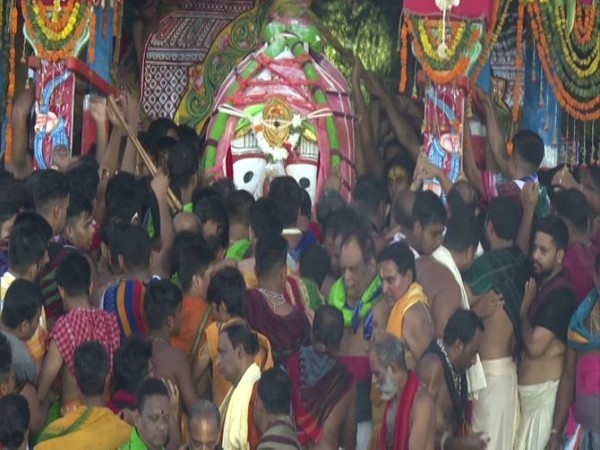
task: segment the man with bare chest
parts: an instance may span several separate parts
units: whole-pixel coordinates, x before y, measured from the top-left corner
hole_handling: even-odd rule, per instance
[[[362,229],[346,233],[342,241],[340,257],[340,265],[342,276],[332,287],[329,298],[329,304],[341,311],[344,319],[344,332],[339,352],[339,359],[354,377],[357,389],[357,420],[358,424],[357,439],[357,448],[362,449],[367,448],[372,428],[372,416],[370,396],[371,386],[371,375],[368,363],[368,345],[373,333],[373,326],[372,307],[382,299],[381,280],[377,273],[377,265],[375,257],[375,245],[368,231]]]
[[[428,300],[419,284],[415,282],[416,277],[415,258],[407,244],[403,242],[396,242],[385,248],[378,256],[378,260],[384,295],[384,300],[374,305],[373,310],[374,327],[377,333],[386,331],[391,334],[400,338],[404,345],[406,352],[406,363],[409,369],[414,369],[419,359],[430,343],[433,337],[433,331],[428,304]]]
[[[468,398],[466,370],[475,363],[484,329],[483,321],[472,311],[460,309],[451,316],[446,326],[443,339],[438,339],[432,343],[417,365],[417,373],[419,378],[427,388],[435,401],[435,448],[446,450],[482,450],[487,448],[487,439],[480,434],[471,435],[467,414],[467,406]]]
[[[373,383],[379,391],[383,400],[387,402],[383,419],[383,425],[380,432],[378,449],[384,450],[433,450],[435,438],[435,407],[434,400],[425,387],[423,387],[413,370],[407,370],[405,359],[404,347],[401,341],[392,335],[387,333],[376,338],[369,354]]]
[[[550,438],[552,418],[559,381],[562,375],[569,321],[576,309],[576,297],[570,279],[561,266],[568,243],[568,227],[559,217],[549,216],[539,221],[536,228],[532,253],[534,278],[527,282],[520,313],[520,319],[523,350],[518,375],[521,418],[515,449],[520,450],[542,450]]]
[[[292,401],[292,409],[299,441],[305,448],[312,450],[335,450],[341,447],[349,450],[356,448],[356,434],[357,430],[356,413],[356,388],[352,376],[336,357],[343,335],[344,325],[342,313],[330,305],[322,305],[316,312],[313,325],[311,345],[303,347],[289,358],[288,371],[293,388]]]
[[[460,307],[461,291],[451,272],[443,265],[431,256],[442,244],[447,220],[446,210],[440,198],[431,192],[405,192],[394,202],[393,209],[394,221],[400,225],[400,233],[396,234],[394,240],[404,242],[408,245],[415,257],[416,263],[415,281],[421,285],[427,298],[433,326],[434,336],[441,337],[449,317]]]
[[[512,449],[515,442],[518,414],[517,368],[515,358],[520,331],[519,311],[526,282],[530,273],[530,263],[528,258],[515,244],[520,222],[521,211],[516,203],[505,197],[498,197],[491,200],[488,210],[485,228],[485,238],[491,248],[473,262],[473,267],[463,276],[472,293],[471,308],[483,321],[485,326],[479,351],[487,385],[473,401],[473,430],[485,433],[490,437],[489,449],[494,450]],[[484,295],[493,290],[497,295]]]
[[[158,378],[169,380],[175,384],[179,390],[181,400],[186,411],[190,412],[194,404],[198,399],[192,376],[191,368],[186,355],[179,349],[170,346],[170,339],[179,333],[182,323],[182,292],[170,282],[165,280],[153,280],[149,284],[145,294],[144,311],[150,331],[149,336],[153,343],[152,360],[155,364],[154,375]]]
[[[419,284],[414,281],[416,277],[415,258],[413,253],[405,242],[395,242],[387,247],[379,254],[378,259],[383,287],[384,299],[373,307],[373,319],[375,331],[375,337],[381,333],[386,332],[401,339],[405,349],[406,364],[408,368],[414,370],[420,357],[429,345],[433,337],[433,329],[428,304],[428,300]],[[371,395],[373,414],[373,434],[371,448],[378,447],[378,441],[385,407],[385,403],[373,386]]]

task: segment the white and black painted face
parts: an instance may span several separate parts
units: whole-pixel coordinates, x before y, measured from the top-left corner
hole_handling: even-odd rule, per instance
[[[318,175],[318,149],[316,143],[301,139],[299,149],[299,154],[289,158],[283,163],[269,163],[260,149],[256,138],[251,132],[246,135],[235,139],[231,143],[232,173],[227,175],[232,177],[236,188],[245,190],[251,193],[256,199],[268,195],[268,187],[270,180],[276,177],[288,175],[293,177],[303,189],[307,191],[314,205],[316,200]]]

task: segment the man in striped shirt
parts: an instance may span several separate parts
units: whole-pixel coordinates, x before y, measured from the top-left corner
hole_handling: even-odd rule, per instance
[[[290,414],[292,389],[291,381],[285,372],[278,368],[273,368],[263,373],[258,383],[258,399],[255,406],[254,419],[258,428],[263,433],[256,450],[301,450]]]

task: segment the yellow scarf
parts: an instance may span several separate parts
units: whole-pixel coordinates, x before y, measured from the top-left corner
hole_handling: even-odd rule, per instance
[[[422,287],[417,283],[413,282],[405,294],[397,301],[393,307],[388,320],[386,331],[402,339],[402,331],[404,316],[407,311],[413,306],[420,302],[429,309],[428,299],[424,293]]]

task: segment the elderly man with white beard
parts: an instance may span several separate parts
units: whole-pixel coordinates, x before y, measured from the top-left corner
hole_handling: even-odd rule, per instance
[[[382,399],[387,402],[379,440],[379,450],[433,450],[435,433],[435,413],[434,400],[412,370],[407,370],[405,358],[405,351],[401,340],[390,334],[386,333],[377,337],[372,344],[369,354],[369,358],[372,374],[372,382],[380,392]]]

